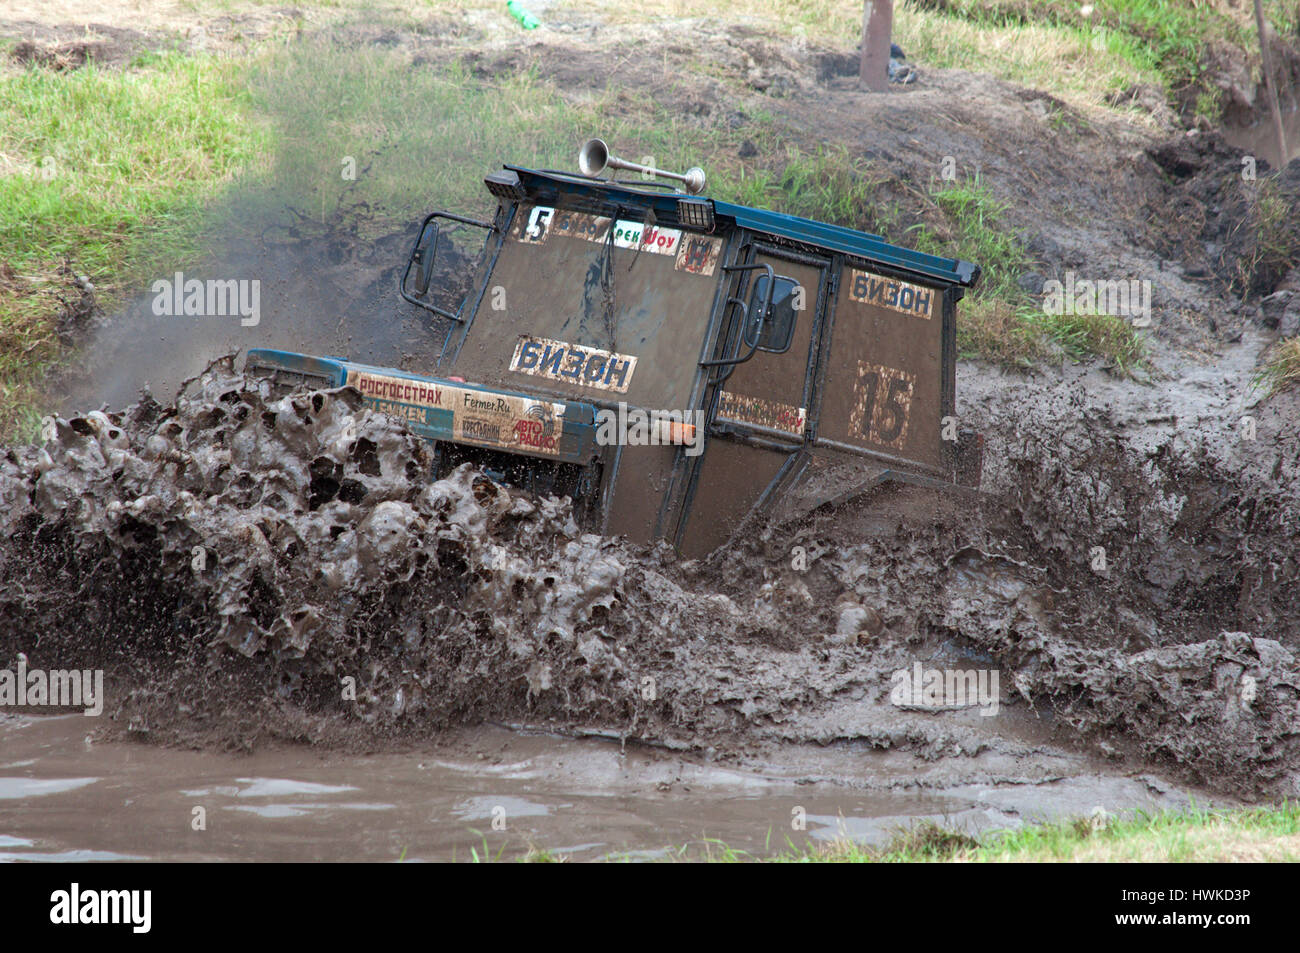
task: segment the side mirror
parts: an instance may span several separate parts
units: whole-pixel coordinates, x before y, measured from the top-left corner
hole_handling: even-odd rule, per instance
[[[436,256],[438,237],[438,225],[434,221],[426,229],[427,241],[422,234],[422,241],[418,243],[412,254],[412,261],[415,266],[415,273],[414,282],[416,293],[421,296],[426,294],[430,285]]]
[[[744,335],[745,343],[752,348],[772,353],[783,353],[790,348],[797,316],[794,306],[799,286],[793,279],[783,276],[775,276],[769,295],[769,278],[764,274],[755,279],[748,310],[749,316]]]

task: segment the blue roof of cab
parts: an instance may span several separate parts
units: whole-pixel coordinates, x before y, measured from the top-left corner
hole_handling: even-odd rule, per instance
[[[980,266],[960,260],[931,255],[889,243],[882,236],[795,216],[711,199],[717,219],[731,219],[736,226],[797,241],[876,262],[926,278],[964,287],[974,286],[980,275]],[[682,193],[640,188],[630,184],[586,177],[576,174],[506,165],[506,169],[516,172],[530,193],[552,191],[589,197],[608,203],[623,204],[640,208],[653,207],[660,214],[675,218],[677,199],[684,197]]]

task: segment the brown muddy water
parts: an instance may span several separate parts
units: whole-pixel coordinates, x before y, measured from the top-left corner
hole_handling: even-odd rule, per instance
[[[1286,162],[1282,160],[1274,124],[1267,112],[1261,121],[1250,127],[1224,129],[1224,138],[1230,145],[1255,155],[1261,156],[1275,168],[1279,168],[1296,158],[1300,158],[1300,109],[1283,110],[1282,120],[1287,149]]]
[[[940,787],[897,787],[921,768],[903,766],[896,753],[804,747],[779,752],[763,765],[718,764],[644,747],[487,727],[457,733],[440,745],[406,753],[357,756],[301,748],[268,748],[249,755],[188,751],[122,742],[99,743],[88,736],[85,716],[1,715],[0,720],[0,861],[471,861],[471,850],[515,860],[535,845],[572,860],[668,860],[685,844],[699,857],[707,837],[762,857],[788,844],[802,846],[846,838],[879,845],[914,819],[927,818],[971,831],[1017,827],[1028,820],[1088,814],[1099,805],[1114,813],[1185,806],[1189,797],[1153,776],[1126,777],[1088,772],[1081,760],[1035,778],[970,781],[960,769],[940,769]],[[205,829],[194,829],[200,807]]]

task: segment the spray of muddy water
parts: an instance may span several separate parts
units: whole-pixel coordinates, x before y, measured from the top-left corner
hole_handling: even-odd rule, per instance
[[[342,713],[381,727],[412,717],[431,727],[508,712],[597,717],[638,725],[656,713],[640,710],[633,669],[616,634],[625,629],[626,567],[616,546],[577,532],[566,503],[516,498],[464,467],[446,480],[429,484],[429,460],[421,442],[394,421],[366,410],[352,390],[309,394],[272,401],[225,366],[208,373],[170,409],[146,399],[118,418],[96,414],[60,423],[46,450],[11,455],[5,472],[10,525],[18,534],[6,558],[8,638],[39,632],[42,651],[58,644],[121,671],[143,664],[150,676],[133,680],[127,706],[141,729],[155,723],[161,698],[202,720],[226,707],[230,690],[256,708],[285,701],[309,713]],[[357,686],[355,706],[339,688],[350,677]]]
[[[1300,665],[1292,651],[1297,606],[1259,565],[1284,551],[1283,525],[1256,506],[1251,540],[1265,555],[1231,549],[1242,507],[1195,500],[1196,488],[1225,485],[1205,462],[1168,456],[1133,466],[1116,454],[1100,426],[1067,454],[1023,442],[1005,462],[1019,489],[981,508],[927,508],[923,516],[872,503],[880,528],[855,532],[850,514],[817,515],[802,525],[752,537],[703,564],[678,564],[669,551],[579,533],[565,500],[530,498],[496,485],[467,467],[431,484],[427,450],[400,422],[370,411],[350,388],[270,399],[264,387],[220,361],[166,407],[147,395],[124,412],[61,419],[44,447],[12,448],[0,460],[5,545],[0,548],[0,659],[24,652],[33,668],[105,668],[113,687],[107,703],[115,725],[156,739],[247,747],[265,736],[367,746],[493,719],[683,747],[854,741],[936,757],[978,753],[1000,743],[986,731],[897,710],[889,704],[890,674],[953,644],[1002,668],[1006,705],[1032,706],[1113,755],[1168,762],[1200,780],[1264,792],[1291,791],[1295,782]],[[1078,525],[1099,526],[1115,552],[1187,550],[1178,570],[1099,587],[1075,555]],[[1267,625],[1252,632],[1216,628],[1242,615],[1219,597],[1232,582]],[[789,545],[796,540],[809,547],[813,566],[804,574],[789,568]]]
[[[489,216],[495,203],[481,186],[480,175],[520,157],[478,141],[457,140],[454,151],[430,145],[425,128],[448,123],[446,82],[436,70],[420,69],[408,51],[390,49],[384,37],[363,24],[301,37],[247,77],[249,124],[267,127],[268,134],[243,145],[258,152],[234,180],[214,188],[204,207],[183,221],[184,243],[160,229],[154,272],[141,277],[139,296],[98,323],[68,377],[59,409],[67,415],[98,406],[125,407],[146,384],[160,399],[170,400],[183,383],[220,355],[261,347],[327,355],[428,373],[434,369],[450,322],[402,302],[396,289],[422,217],[438,207]],[[454,226],[442,229],[433,303],[454,310],[463,298],[484,233]],[[208,285],[257,288],[256,314],[244,314]],[[380,87],[384,91],[375,103],[357,92]],[[467,171],[459,178],[439,173],[451,165]],[[190,299],[191,288],[200,291],[197,306]],[[423,81],[406,82],[413,69]]]
[[[386,235],[358,235],[356,225],[337,218],[321,226],[296,228],[292,236],[272,223],[258,240],[236,242],[219,220],[214,221],[211,245],[201,260],[156,277],[158,284],[97,327],[86,347],[61,408],[65,414],[100,405],[123,407],[146,385],[163,400],[175,396],[180,385],[214,359],[232,351],[266,347],[312,354],[345,356],[358,361],[428,372],[435,365],[446,329],[444,320],[402,304],[395,289],[418,224],[386,226]],[[195,315],[159,313],[159,303],[173,300],[173,288],[191,282],[256,282],[259,298],[255,325],[237,313]],[[440,257],[445,285],[470,270],[460,252],[448,242]],[[247,211],[268,221],[290,214],[286,209]],[[454,292],[438,303],[454,308],[459,301]],[[225,214],[214,209],[214,220]],[[248,222],[241,212],[241,228]]]

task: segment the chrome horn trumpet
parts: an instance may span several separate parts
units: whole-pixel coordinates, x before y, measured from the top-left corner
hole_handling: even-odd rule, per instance
[[[698,167],[692,167],[684,173],[675,173],[632,162],[610,154],[607,144],[602,139],[594,138],[587,141],[580,151],[578,159],[579,168],[584,175],[595,177],[605,169],[622,169],[651,176],[668,178],[682,182],[688,194],[699,194],[705,189],[706,179],[704,171]]]

